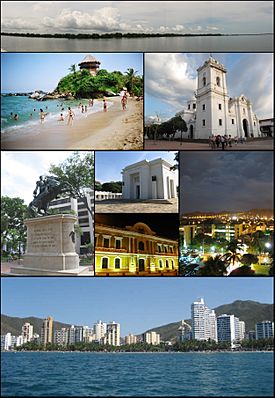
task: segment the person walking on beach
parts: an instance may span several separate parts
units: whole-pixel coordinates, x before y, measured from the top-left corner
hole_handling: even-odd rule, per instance
[[[40,115],[39,113],[40,120],[41,125],[44,121],[45,119],[45,114],[42,108],[40,108]]]
[[[87,105],[85,105],[85,113],[87,113]]]
[[[105,97],[103,100],[103,108],[104,112],[107,112],[107,103]]]
[[[125,110],[126,110],[127,100],[127,99],[126,95],[124,95],[121,100],[122,109]]]
[[[75,115],[71,108],[72,107],[68,107],[68,121],[67,125],[71,125],[73,124],[73,120]]]
[[[82,103],[81,108],[81,113],[84,113],[84,105]]]

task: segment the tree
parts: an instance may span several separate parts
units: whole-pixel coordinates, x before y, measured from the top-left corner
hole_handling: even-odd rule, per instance
[[[228,244],[227,249],[228,252],[223,256],[226,261],[230,263],[232,263],[233,267],[235,265],[236,261],[240,261],[241,257],[241,256],[239,253],[239,252],[243,247],[243,245],[236,240],[233,240]]]
[[[49,172],[59,178],[61,182],[65,183],[69,183],[71,187],[71,192],[70,192],[73,197],[81,199],[85,204],[87,209],[92,216],[93,216],[91,202],[89,204],[85,193],[89,190],[93,190],[94,186],[94,160],[92,152],[82,152],[76,151],[68,158],[57,166],[51,164]]]
[[[1,198],[1,248],[5,244],[12,249],[16,250],[18,247],[19,255],[21,248],[21,244],[25,244],[26,240],[26,228],[24,225],[24,219],[27,213],[27,206],[21,198],[12,198],[5,196]]]
[[[111,182],[107,182],[102,184],[102,191],[104,191],[116,193],[121,193],[122,191],[122,182],[120,181],[115,181],[117,182],[112,181]]]
[[[134,84],[135,82],[135,75],[138,73],[132,68],[128,68],[126,74],[126,85],[129,91],[130,95],[133,95]]]
[[[204,264],[204,266],[200,268],[199,269],[196,274],[198,276],[222,276],[226,275],[227,264],[225,262],[220,255],[218,255],[213,258],[211,257],[210,256]]]

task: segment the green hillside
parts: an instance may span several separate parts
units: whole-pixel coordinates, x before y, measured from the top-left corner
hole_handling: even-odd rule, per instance
[[[246,331],[253,330],[255,329],[255,324],[260,321],[267,320],[273,321],[273,304],[265,304],[249,300],[245,301],[238,300],[230,304],[226,304],[215,308],[214,309],[217,315],[226,314],[233,314],[241,320],[245,322]],[[156,327],[148,330],[148,332],[155,331],[161,335],[161,339],[165,341],[168,340],[175,341],[178,333],[178,329],[182,321],[180,321]],[[185,321],[191,325],[191,320],[185,320]]]
[[[136,71],[131,68],[124,74],[119,71],[109,72],[104,69],[99,70],[95,76],[92,76],[89,71],[84,69],[76,71],[74,64],[70,69],[73,72],[62,78],[61,78],[54,93],[63,94],[71,94],[77,98],[97,98],[110,95],[119,94],[125,86],[130,94],[140,96],[143,92],[143,81],[142,77],[138,76]]]
[[[247,331],[255,329],[255,323],[262,321],[267,320],[273,321],[274,318],[273,313],[273,304],[263,304],[258,302],[247,300],[249,301],[242,301],[238,300],[230,304],[221,305],[215,309],[217,315],[226,314],[233,314],[241,320],[245,321]]]
[[[23,323],[28,322],[33,325],[34,329],[34,333],[38,333],[40,336],[43,320],[43,319],[35,317],[25,317],[27,318],[12,317],[5,315],[1,315],[1,335],[11,332],[11,334],[16,336],[21,334]],[[72,325],[63,323],[54,320],[53,325],[53,329],[55,330],[60,329],[64,327],[69,327]]]

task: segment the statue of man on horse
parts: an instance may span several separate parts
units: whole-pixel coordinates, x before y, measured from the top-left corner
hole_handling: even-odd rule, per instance
[[[68,193],[73,196],[72,188],[70,184],[66,182],[61,182],[57,177],[51,176],[40,176],[38,181],[36,183],[36,187],[33,193],[33,199],[30,203],[28,207],[29,212],[32,217],[43,216],[48,215],[48,211],[49,205],[52,200],[57,199],[59,195]]]

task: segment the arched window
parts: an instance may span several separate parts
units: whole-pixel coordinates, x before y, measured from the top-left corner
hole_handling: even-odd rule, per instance
[[[140,241],[138,245],[138,249],[143,251],[144,249],[144,242]]]
[[[203,77],[203,86],[206,86],[206,77]]]
[[[169,263],[167,259],[166,262],[166,268],[169,268]]]
[[[119,258],[115,258],[115,268],[118,269],[120,268],[121,259]]]
[[[218,75],[216,78],[216,82],[217,86],[220,86],[220,78]]]
[[[103,257],[105,258],[102,258],[102,269],[107,269],[108,267],[109,259],[107,257]]]
[[[159,268],[162,268],[163,264],[162,265],[162,260],[159,260]]]
[[[173,270],[174,268],[174,260],[171,260],[172,268]]]

